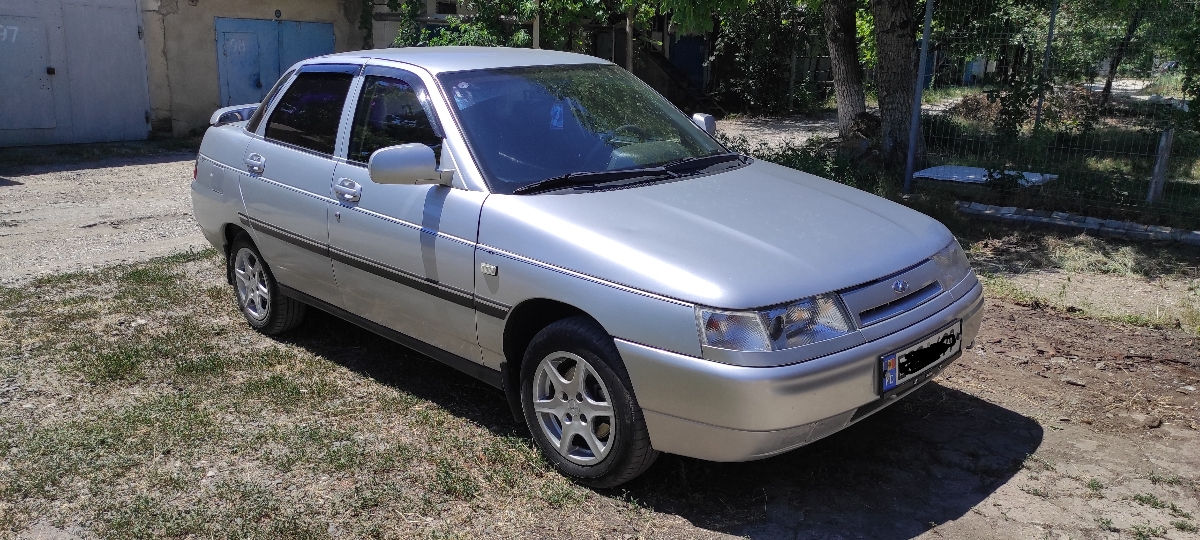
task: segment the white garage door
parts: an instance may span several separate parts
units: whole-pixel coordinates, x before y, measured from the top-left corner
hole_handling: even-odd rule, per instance
[[[54,99],[47,71],[48,48],[41,18],[25,16],[7,16],[0,14],[0,86],[0,121],[4,129],[55,128]]]
[[[0,0],[0,146],[142,139],[149,133],[148,114],[149,105],[144,47],[141,34],[141,14],[136,0]]]

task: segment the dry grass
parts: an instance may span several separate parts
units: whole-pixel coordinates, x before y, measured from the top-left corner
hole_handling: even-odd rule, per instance
[[[578,487],[553,472],[511,421],[499,393],[321,314],[305,329],[310,339],[274,341],[246,329],[221,279],[220,258],[208,250],[140,265],[49,277],[23,289],[0,289],[0,524],[0,531],[18,532],[40,522],[121,538],[175,536],[234,537],[449,536],[474,529],[514,537],[552,509],[583,503],[595,514],[563,529],[565,535],[604,514],[621,515],[618,528],[640,529],[644,513],[635,505]],[[334,345],[348,340],[357,346]]]
[[[1075,314],[1151,327],[1177,327],[1200,336],[1200,249],[1184,245],[1104,239],[1084,234],[1058,234],[1041,231],[1020,232],[984,225],[959,230],[965,249],[990,294],[1024,304],[1044,305]]]
[[[871,537],[896,534],[895,524],[878,520],[879,513],[914,516],[902,534],[920,535],[930,522],[970,517],[988,496],[1004,502],[1031,492],[1002,488],[1025,464],[1050,477],[1056,465],[1027,455],[1040,451],[1041,428],[1022,414],[938,384],[838,435],[775,459],[743,464],[716,464],[667,456],[624,491],[594,491],[577,486],[551,470],[515,422],[499,392],[318,311],[291,338],[271,339],[250,331],[235,308],[217,254],[207,251],[92,272],[50,276],[23,288],[0,288],[0,537],[31,530],[113,538],[186,537],[524,538],[529,537],[703,537],[718,533],[769,537],[783,526],[821,536],[852,530]],[[1191,528],[1193,506],[1170,507],[1186,479],[1168,474],[1150,479],[1164,504],[1159,521]],[[1117,489],[1115,476],[1099,475],[1107,491]],[[896,461],[920,465],[916,471],[893,466]]]

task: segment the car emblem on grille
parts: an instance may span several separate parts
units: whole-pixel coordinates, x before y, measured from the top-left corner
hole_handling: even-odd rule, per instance
[[[902,280],[898,280],[893,284],[892,288],[897,294],[901,294],[908,291],[909,287],[909,282]]]

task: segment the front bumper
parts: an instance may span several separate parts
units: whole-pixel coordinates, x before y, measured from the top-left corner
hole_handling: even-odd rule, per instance
[[[982,287],[972,275],[936,300],[872,328],[870,341],[847,350],[803,362],[775,367],[743,367],[687,356],[617,339],[616,344],[627,369],[650,434],[652,446],[659,451],[714,461],[743,461],[763,458],[782,453],[830,435],[879,410],[925,383],[951,361],[922,373],[914,383],[885,399],[877,391],[878,357],[912,343],[959,319],[963,320],[962,342],[970,347],[978,332],[982,315]]]

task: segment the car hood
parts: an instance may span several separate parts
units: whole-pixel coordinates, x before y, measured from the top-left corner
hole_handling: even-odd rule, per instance
[[[869,282],[912,266],[943,248],[953,237],[938,221],[903,206],[850,187],[775,164],[756,160],[744,167],[712,175],[603,192],[489,196],[482,211],[479,234],[482,245],[639,290],[694,303],[730,309],[763,307]]]

